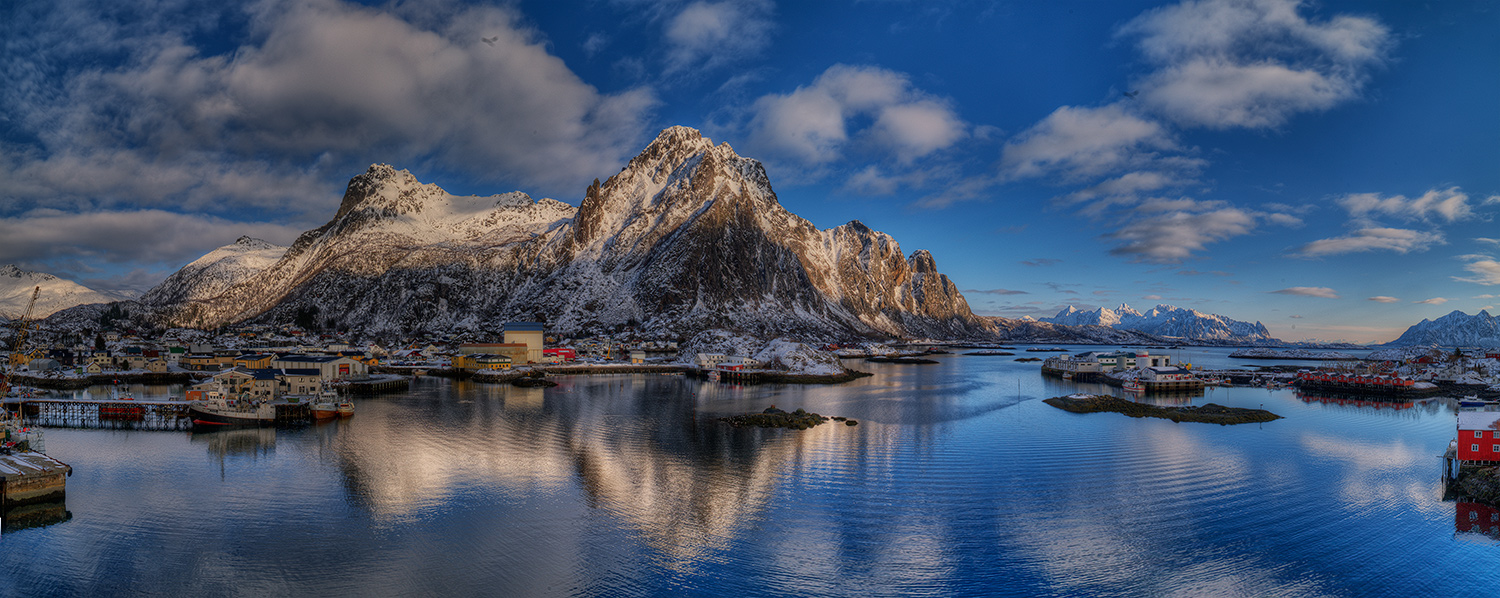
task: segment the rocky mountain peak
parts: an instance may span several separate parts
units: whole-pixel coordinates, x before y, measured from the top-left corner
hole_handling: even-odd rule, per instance
[[[936,273],[937,271],[935,260],[928,250],[915,250],[911,255],[908,260],[913,273],[919,274]]]

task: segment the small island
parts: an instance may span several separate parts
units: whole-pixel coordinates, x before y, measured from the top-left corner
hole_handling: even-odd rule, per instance
[[[1044,402],[1048,405],[1074,413],[1116,412],[1132,417],[1154,417],[1180,422],[1216,423],[1222,425],[1269,422],[1283,417],[1264,410],[1226,407],[1211,403],[1198,407],[1159,407],[1105,395],[1076,394],[1065,397],[1048,398]]]
[[[935,360],[918,357],[905,355],[901,356],[874,356],[866,358],[865,361],[876,363],[909,364],[935,364],[940,362]]]
[[[855,426],[859,422],[842,417],[827,417],[814,413],[807,412],[800,408],[790,413],[777,408],[774,405],[759,413],[745,414],[719,418],[719,421],[738,427],[785,428],[803,430],[811,428],[831,420],[843,421],[847,426]]]

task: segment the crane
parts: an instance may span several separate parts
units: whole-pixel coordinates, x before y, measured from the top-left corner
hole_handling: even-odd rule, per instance
[[[12,370],[18,368],[25,359],[24,349],[26,344],[26,339],[29,334],[32,321],[31,317],[40,291],[40,286],[36,286],[33,291],[23,315],[15,321],[12,338],[9,365]]]

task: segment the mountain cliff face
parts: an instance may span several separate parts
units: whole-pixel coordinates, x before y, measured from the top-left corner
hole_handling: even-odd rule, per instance
[[[51,274],[24,270],[12,265],[0,266],[0,316],[9,320],[23,315],[36,287],[42,287],[31,316],[35,318],[44,318],[56,312],[79,305],[116,301],[121,297],[98,292],[72,281],[59,278]]]
[[[1201,313],[1195,310],[1162,304],[1143,314],[1122,303],[1117,309],[1100,308],[1090,311],[1085,311],[1069,306],[1051,318],[1041,318],[1041,322],[1072,326],[1104,326],[1122,330],[1130,330],[1162,337],[1173,337],[1198,341],[1255,342],[1276,340],[1271,338],[1267,329],[1259,322],[1253,323],[1238,321],[1221,315]]]
[[[973,315],[961,294],[924,250],[905,257],[894,239],[855,222],[823,231],[781,207],[759,162],[738,156],[727,144],[716,145],[691,128],[667,128],[618,174],[588,187],[579,208],[550,199],[534,200],[521,192],[485,197],[457,197],[387,165],[376,165],[350,181],[339,210],[327,225],[305,233],[272,262],[280,247],[238,242],[194,262],[147,295],[145,301],[171,323],[207,326],[251,320],[286,321],[315,312],[320,323],[391,335],[436,331],[494,330],[509,319],[538,319],[565,333],[589,333],[629,326],[650,334],[686,334],[711,327],[769,335],[975,336],[989,333],[993,325]]]
[[[285,253],[287,248],[249,237],[241,237],[232,244],[218,248],[184,267],[140,298],[142,302],[154,304],[172,304],[190,301],[203,301],[217,296],[232,287],[254,276],[277,262]]]
[[[1413,346],[1417,345],[1447,347],[1500,347],[1500,317],[1492,316],[1485,310],[1471,316],[1456,310],[1435,320],[1425,319],[1409,328],[1397,339],[1387,344],[1387,346]]]

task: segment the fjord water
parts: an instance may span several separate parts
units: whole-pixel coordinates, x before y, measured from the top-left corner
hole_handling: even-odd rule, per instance
[[[1047,397],[1108,388],[1041,378],[1038,365],[1003,357],[948,355],[932,366],[848,363],[877,375],[837,386],[733,386],[662,375],[563,377],[556,389],[527,389],[423,378],[407,393],[361,399],[352,419],[298,429],[236,430],[207,433],[48,429],[47,452],[76,468],[68,482],[67,521],[0,535],[0,596],[92,596],[121,594],[619,596],[694,595],[1419,596],[1485,595],[1497,587],[1500,546],[1488,536],[1455,532],[1455,503],[1443,501],[1439,457],[1455,434],[1452,402],[1439,399],[1403,409],[1299,398],[1290,390],[1213,389],[1189,402],[1266,408],[1287,418],[1260,425],[1223,426],[1063,412],[1040,402]],[[773,406],[857,418],[859,426],[828,424],[806,431],[730,429],[713,418]],[[1230,364],[1226,349],[1200,349],[1185,359]]]

